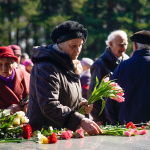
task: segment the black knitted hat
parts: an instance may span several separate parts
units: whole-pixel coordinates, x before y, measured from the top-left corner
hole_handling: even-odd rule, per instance
[[[77,22],[73,21],[67,21],[65,22],[64,22],[58,26],[56,26],[52,32],[51,37],[52,41],[55,43],[60,43],[76,38],[83,38],[84,43],[85,43],[87,38],[88,32],[86,28],[83,28],[85,27]]]
[[[140,31],[135,33],[130,37],[131,41],[138,43],[145,44],[150,44],[150,31],[142,30],[144,31]]]

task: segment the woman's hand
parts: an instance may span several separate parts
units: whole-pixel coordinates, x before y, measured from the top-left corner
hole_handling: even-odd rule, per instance
[[[11,115],[18,111],[21,111],[21,107],[17,104],[13,104],[6,109],[10,109],[10,113]]]
[[[82,106],[86,105],[85,109],[83,110],[85,110],[85,114],[90,114],[93,108],[93,104],[88,105],[88,102],[81,102],[81,106]]]
[[[89,135],[93,135],[102,134],[102,132],[99,127],[95,122],[90,120],[91,119],[85,118],[83,118],[81,122],[80,127],[82,127],[84,131],[85,130]]]

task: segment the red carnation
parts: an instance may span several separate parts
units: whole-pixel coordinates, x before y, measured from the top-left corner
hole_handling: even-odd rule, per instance
[[[131,122],[129,122],[126,126],[126,128],[128,128],[132,125],[134,124]]]
[[[24,124],[23,127],[23,135],[22,136],[26,139],[30,139],[30,138],[32,134],[32,129],[30,125],[28,124]]]
[[[48,137],[48,142],[51,143],[56,143],[57,141],[57,135],[53,132],[51,136]]]
[[[141,127],[144,131],[145,130],[145,126],[142,125]]]
[[[137,127],[132,123],[134,122],[130,122],[126,125],[126,128],[132,127],[130,128],[134,129]]]
[[[132,129],[136,129],[136,127],[133,123],[133,125],[131,125]]]
[[[149,126],[147,123],[146,126]]]

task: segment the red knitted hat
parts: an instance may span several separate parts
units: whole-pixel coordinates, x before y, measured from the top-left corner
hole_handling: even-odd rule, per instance
[[[10,48],[6,46],[2,46],[1,48],[0,46],[0,58],[5,58],[9,57],[13,58],[17,63],[18,61],[18,57],[15,56],[13,50]]]

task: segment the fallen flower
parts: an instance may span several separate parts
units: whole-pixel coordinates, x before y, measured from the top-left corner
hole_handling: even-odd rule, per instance
[[[140,130],[139,133],[141,135],[143,135],[147,133],[147,131],[145,130]]]
[[[131,132],[127,131],[125,131],[124,134],[125,135],[129,137],[131,136]]]
[[[46,136],[45,136],[40,133],[38,133],[38,143],[41,144],[48,144],[49,141],[47,137],[46,139]]]
[[[132,135],[137,135],[138,134],[138,130],[134,129],[130,129],[128,130],[131,134]]]
[[[84,130],[81,128],[76,131],[79,135],[78,137],[80,138],[84,138]]]
[[[70,134],[70,138],[73,136],[73,134],[72,136],[73,131],[69,130],[66,131]]]
[[[137,127],[132,123],[134,122],[130,122],[126,125],[126,128],[132,127],[130,128],[134,129]]]
[[[48,137],[48,143],[56,143],[57,141],[57,137],[56,133],[53,132],[51,136]]]
[[[28,123],[29,121],[29,119],[25,116],[26,117],[21,117],[20,120],[21,124]]]
[[[13,119],[13,120],[12,124],[15,125],[20,125],[20,118],[16,117]]]
[[[145,130],[145,126],[142,125],[141,127],[144,131]]]
[[[61,134],[61,138],[64,139],[69,139],[73,136],[70,134],[70,131],[63,131]]]
[[[21,118],[25,116],[25,113],[22,111],[18,111],[13,115],[16,115],[17,118]]]
[[[23,135],[22,136],[26,139],[30,139],[30,138],[32,134],[32,129],[30,125],[28,124],[24,124],[23,127]]]

